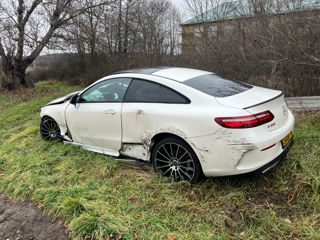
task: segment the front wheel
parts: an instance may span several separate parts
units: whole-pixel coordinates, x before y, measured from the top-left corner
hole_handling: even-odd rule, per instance
[[[194,152],[188,144],[181,140],[173,137],[169,137],[162,140],[156,144],[152,153],[152,160],[155,171],[161,173],[162,176],[173,178],[175,181],[179,181],[184,180],[193,183],[199,182],[203,175],[202,171],[201,166],[197,157]]]
[[[59,126],[54,119],[47,117],[46,117],[41,120],[40,128],[40,132],[42,137],[45,141],[50,141],[59,140],[60,133],[60,129]]]

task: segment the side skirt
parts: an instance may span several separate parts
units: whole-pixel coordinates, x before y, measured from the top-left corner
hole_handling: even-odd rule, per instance
[[[70,144],[83,147],[85,149],[90,151],[99,153],[113,156],[118,157],[120,155],[118,151],[111,150],[107,149],[99,148],[86,145],[78,143],[66,141],[62,142],[65,144]]]
[[[120,151],[120,155],[136,159],[140,159],[144,161],[150,161],[150,154],[149,147],[143,144],[129,143],[123,143]]]
[[[115,160],[129,167],[136,169],[141,169],[145,170],[153,168],[152,167],[151,163],[148,161],[146,161],[130,157],[122,156],[120,156],[119,152],[115,151],[111,151],[106,149],[103,149],[85,145],[83,144],[67,141],[62,142],[65,144],[70,144],[78,146],[80,146],[85,149],[90,151],[99,153],[109,155],[116,157]]]
[[[120,162],[120,163],[132,168],[137,169],[141,169],[145,170],[150,169],[152,168],[152,164],[149,162],[137,159],[125,157],[126,156],[118,156],[120,157],[116,158],[115,157],[116,161]]]

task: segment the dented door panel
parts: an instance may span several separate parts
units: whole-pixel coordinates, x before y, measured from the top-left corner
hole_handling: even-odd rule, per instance
[[[121,107],[122,103],[77,103],[76,106],[71,104],[68,107],[66,111],[66,120],[74,142],[94,147],[116,151],[119,151],[121,144]]]

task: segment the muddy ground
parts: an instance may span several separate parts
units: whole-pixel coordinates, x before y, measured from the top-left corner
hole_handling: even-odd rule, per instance
[[[9,199],[5,196],[0,194],[0,240],[54,240],[62,240],[69,239],[69,235],[67,230],[62,226],[64,225],[59,224],[59,220],[47,214],[42,211],[37,207],[30,202],[14,202]]]

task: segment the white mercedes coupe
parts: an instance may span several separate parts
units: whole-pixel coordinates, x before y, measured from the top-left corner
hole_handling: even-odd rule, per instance
[[[81,146],[87,150],[127,159],[152,163],[155,170],[164,176],[172,178],[177,181],[184,180],[194,183],[199,181],[203,175],[208,176],[217,176],[236,175],[250,172],[265,173],[279,163],[286,155],[293,143],[293,137],[294,117],[286,105],[283,92],[250,85],[240,82],[227,79],[210,72],[186,68],[166,67],[156,67],[122,71],[100,79],[82,91],[73,93],[49,103],[41,109],[41,118],[40,131],[44,140],[56,140],[60,139],[67,143]]]

